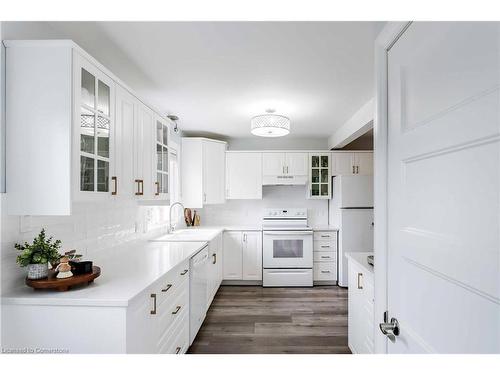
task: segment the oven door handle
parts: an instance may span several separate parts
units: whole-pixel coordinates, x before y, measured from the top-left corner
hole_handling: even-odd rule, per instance
[[[263,234],[266,235],[311,235],[314,233],[311,231],[264,231]]]

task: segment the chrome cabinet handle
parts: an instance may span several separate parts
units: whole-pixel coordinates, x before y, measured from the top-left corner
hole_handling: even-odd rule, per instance
[[[355,174],[355,166],[352,166],[352,173]]]
[[[152,315],[155,315],[157,311],[157,303],[156,294],[151,294],[150,296],[153,300],[153,310],[150,311],[151,316]]]
[[[163,292],[167,292],[172,286],[172,284],[167,284],[167,285],[164,289],[160,290]]]
[[[321,256],[322,259],[329,259],[332,257],[328,256]]]
[[[181,350],[181,347],[177,347],[175,353],[175,354],[179,354]]]
[[[330,235],[321,235],[321,238],[330,238]]]
[[[287,175],[289,173],[289,169],[287,165],[286,170]]]
[[[357,288],[359,289],[363,289],[363,285],[362,287],[361,282],[363,275],[362,273],[358,273],[357,276]]]
[[[322,245],[319,247],[324,248],[330,248],[330,246],[328,245]]]
[[[113,176],[111,179],[114,185],[114,188],[112,192],[111,191],[111,195],[117,195],[117,176]]]
[[[330,271],[321,271],[321,273],[330,273]]]
[[[182,306],[177,306],[176,309],[171,313],[174,315],[175,315],[180,311],[181,307]]]
[[[359,174],[359,166],[356,166],[356,173]]]
[[[206,193],[204,193],[204,202],[205,204],[207,200],[206,196]]]
[[[184,275],[188,273],[188,269],[185,269],[184,271],[180,273],[180,275]]]

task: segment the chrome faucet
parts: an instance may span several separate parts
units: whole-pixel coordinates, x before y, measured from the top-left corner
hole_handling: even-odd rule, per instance
[[[169,216],[169,226],[168,233],[172,233],[175,229],[175,225],[172,224],[172,210],[174,206],[179,205],[181,206],[183,210],[185,209],[182,203],[178,201],[170,205]]]

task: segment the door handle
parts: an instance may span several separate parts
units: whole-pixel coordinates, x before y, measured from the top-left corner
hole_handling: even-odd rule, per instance
[[[400,332],[399,323],[397,319],[393,317],[393,319],[392,317],[389,323],[388,318],[388,311],[384,311],[384,322],[379,324],[379,327],[381,331],[390,341],[394,343],[396,340],[396,336],[399,336]]]
[[[185,269],[184,271],[180,273],[180,275],[184,275],[187,274],[188,270],[189,269]]]
[[[215,252],[213,255],[213,260],[212,264],[216,264],[217,260]]]
[[[160,185],[158,181],[155,182],[156,187],[156,191],[155,195],[157,196],[160,195]]]
[[[117,195],[117,176],[113,176],[111,179],[114,185],[114,188],[112,192],[111,191],[111,195]]]

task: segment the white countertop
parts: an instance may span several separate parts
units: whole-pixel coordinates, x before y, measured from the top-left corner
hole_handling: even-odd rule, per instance
[[[334,226],[326,225],[316,225],[318,226],[313,225],[312,227],[313,231],[339,231],[339,228]]]
[[[200,241],[207,242],[213,240],[218,235],[224,231],[261,231],[263,227],[251,226],[201,226],[197,227],[191,227],[177,230],[172,233],[159,236],[149,239],[153,242],[175,242],[179,241],[184,242]]]
[[[374,253],[372,252],[348,252],[344,255],[350,260],[355,262],[362,267],[368,272],[372,274],[374,274],[374,267],[370,265],[367,261],[367,256],[370,255],[374,255]]]
[[[194,255],[205,246],[207,242],[150,242],[146,240],[138,240],[104,251],[93,258],[94,265],[101,267],[101,274],[92,284],[64,292],[35,290],[25,285],[2,296],[2,304],[49,305],[119,306],[127,306],[130,300],[165,274]]]

